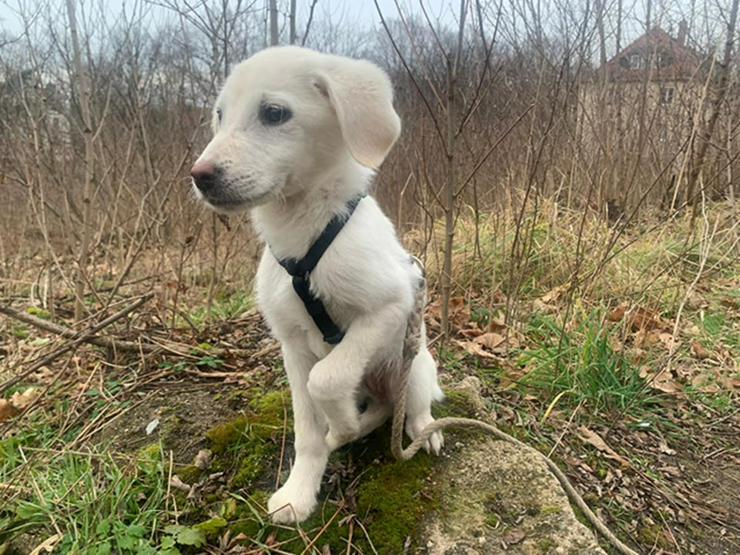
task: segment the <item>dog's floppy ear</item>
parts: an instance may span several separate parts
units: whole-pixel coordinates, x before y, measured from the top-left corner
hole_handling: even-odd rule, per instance
[[[361,60],[339,59],[337,63],[319,73],[316,80],[316,85],[320,92],[328,98],[338,118],[343,138],[350,152],[357,162],[369,168],[378,168],[400,134],[401,126],[400,120],[393,107],[393,92],[391,83],[385,72],[372,63]]]

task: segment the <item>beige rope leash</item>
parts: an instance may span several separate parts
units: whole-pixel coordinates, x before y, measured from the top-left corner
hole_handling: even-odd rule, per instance
[[[588,520],[607,541],[624,555],[639,555],[635,551],[621,541],[598,517],[588,506],[560,468],[549,458],[532,447],[502,431],[493,425],[479,420],[457,417],[447,417],[435,421],[423,429],[417,438],[407,447],[403,449],[403,431],[407,393],[411,364],[419,350],[422,320],[424,311],[426,291],[425,281],[423,278],[417,290],[414,309],[409,317],[404,342],[400,381],[399,396],[395,402],[392,427],[391,452],[398,461],[407,461],[415,455],[433,433],[448,428],[475,428],[490,433],[499,439],[519,446],[529,451],[534,455],[542,459],[561,484],[571,500],[585,515]]]

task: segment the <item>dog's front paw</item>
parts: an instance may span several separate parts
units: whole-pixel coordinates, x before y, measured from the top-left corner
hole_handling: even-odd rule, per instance
[[[288,524],[301,522],[307,519],[313,511],[316,505],[316,499],[314,494],[309,492],[299,490],[286,483],[286,484],[272,495],[268,501],[268,510],[274,523]]]
[[[430,415],[420,415],[413,417],[407,417],[405,428],[407,434],[412,441],[416,439],[426,427],[434,422],[434,418]],[[424,442],[423,447],[426,451],[435,455],[439,455],[444,444],[444,438],[441,430],[437,430],[430,435],[428,439]]]

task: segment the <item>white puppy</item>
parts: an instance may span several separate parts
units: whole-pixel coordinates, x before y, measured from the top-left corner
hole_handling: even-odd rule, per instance
[[[407,318],[412,308],[420,271],[398,241],[392,225],[371,197],[364,197],[310,275],[311,292],[322,301],[330,317],[345,334],[339,343],[331,346],[324,339],[293,288],[292,279],[277,259],[301,259],[334,216],[348,213],[348,202],[367,192],[373,175],[400,134],[400,121],[392,105],[392,86],[386,74],[370,62],[323,54],[303,48],[281,47],[262,51],[235,67],[226,81],[214,108],[212,139],[191,170],[197,196],[214,209],[227,212],[250,208],[255,227],[266,244],[256,277],[258,303],[274,335],[279,339],[292,394],[296,457],[287,482],[269,499],[268,508],[277,522],[302,521],[312,513],[330,451],[369,432],[388,419],[397,390],[397,373]],[[437,382],[437,369],[423,336],[421,348],[412,365],[408,396],[405,430],[412,439],[432,421],[431,402],[443,396]],[[428,439],[427,450],[438,453],[443,443],[440,432]]]

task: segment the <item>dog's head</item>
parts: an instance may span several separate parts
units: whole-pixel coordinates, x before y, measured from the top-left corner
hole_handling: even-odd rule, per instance
[[[196,195],[218,211],[231,211],[255,206],[280,196],[291,196],[310,186],[319,176],[351,159],[363,166],[374,169],[380,165],[400,133],[400,121],[392,105],[392,86],[386,74],[371,62],[324,54],[297,47],[277,47],[264,50],[236,66],[227,79],[214,107],[212,125],[214,136],[191,170]]]

